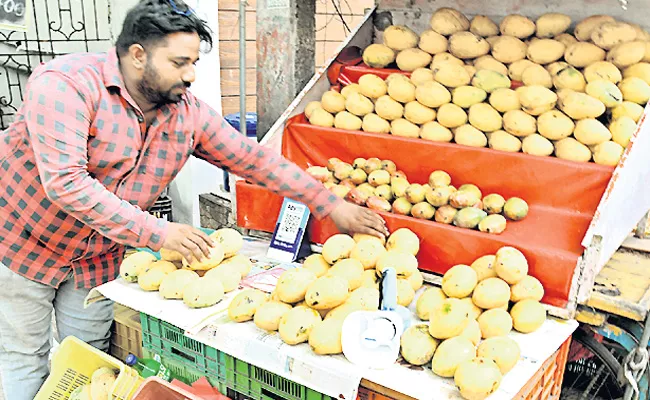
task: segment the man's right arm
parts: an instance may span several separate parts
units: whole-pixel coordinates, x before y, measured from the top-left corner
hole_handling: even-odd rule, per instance
[[[149,214],[116,196],[90,175],[87,169],[88,159],[87,145],[93,110],[91,96],[87,89],[64,75],[54,71],[47,71],[33,78],[28,85],[24,110],[30,139],[35,155],[37,168],[47,197],[56,205],[75,218],[107,237],[119,243],[137,247],[148,247],[157,251],[163,244],[168,223]]]

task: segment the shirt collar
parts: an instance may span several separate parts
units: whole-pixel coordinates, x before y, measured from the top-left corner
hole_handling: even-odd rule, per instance
[[[103,77],[104,83],[106,87],[117,87],[123,91],[125,90],[124,81],[121,72],[119,68],[119,61],[115,46],[108,51],[106,61],[104,65],[103,72]]]
[[[126,89],[123,77],[119,67],[119,57],[118,59],[116,48],[114,47],[108,51],[106,61],[103,67],[103,72],[102,70],[104,84],[107,88],[112,87],[120,89],[122,95],[128,101],[135,106],[136,103],[134,102]],[[178,104],[170,104],[165,106],[170,110],[175,110],[178,106]],[[188,92],[182,96],[182,101],[189,104]]]

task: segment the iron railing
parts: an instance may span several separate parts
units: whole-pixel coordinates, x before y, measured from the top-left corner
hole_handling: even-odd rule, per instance
[[[0,129],[5,129],[12,122],[17,111],[22,103],[24,87],[28,77],[36,66],[57,56],[74,52],[83,52],[106,51],[111,45],[110,0],[31,0],[32,9],[29,15],[27,32],[0,30]]]

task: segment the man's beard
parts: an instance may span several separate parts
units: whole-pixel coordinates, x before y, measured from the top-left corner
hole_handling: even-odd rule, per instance
[[[173,90],[179,88],[189,88],[191,84],[187,83],[176,84],[168,90],[164,91],[160,90],[157,84],[160,80],[160,77],[156,69],[152,67],[148,62],[147,64],[142,78],[138,83],[138,89],[143,96],[152,104],[161,105],[177,103],[181,100],[182,94],[173,93]]]

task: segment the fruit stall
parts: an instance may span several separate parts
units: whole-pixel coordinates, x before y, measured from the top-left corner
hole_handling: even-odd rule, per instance
[[[142,352],[159,360],[187,382],[205,377],[223,393],[257,399],[364,399],[368,398],[467,399],[558,399],[578,306],[590,293],[598,273],[650,207],[650,195],[644,184],[650,176],[645,154],[650,153],[646,103],[650,98],[650,40],[641,2],[629,2],[625,11],[616,0],[562,1],[415,1],[379,0],[323,69],[311,80],[265,137],[263,144],[277,150],[326,185],[336,195],[382,214],[391,235],[385,240],[366,236],[339,234],[331,220],[309,221],[308,236],[313,253],[300,262],[282,262],[266,257],[269,244],[226,228],[208,232],[217,244],[207,260],[189,263],[176,253],[136,250],[122,262],[120,279],[98,287],[92,295],[108,297],[141,313]],[[233,205],[240,228],[273,232],[284,200],[259,186],[237,180]],[[393,337],[380,339],[369,321],[381,317],[392,321]],[[376,352],[361,345],[366,340],[380,343]]]
[[[650,207],[650,194],[644,186],[650,172],[643,157],[650,149],[646,105],[650,96],[650,55],[642,2],[599,1],[581,2],[502,2],[378,1],[378,7],[356,28],[325,69],[316,75],[265,137],[263,143],[283,153],[346,200],[372,208],[382,215],[391,231],[407,227],[421,239],[418,264],[428,282],[440,284],[442,275],[459,265],[472,265],[478,257],[494,254],[505,246],[519,249],[529,262],[527,272],[544,286],[542,302],[551,316],[569,320],[590,295],[598,274]],[[272,232],[283,200],[262,188],[238,180],[234,205],[240,227]],[[311,241],[320,245],[337,232],[333,223],[313,220],[310,229]]]
[[[439,275],[458,263],[468,264],[480,254],[494,253],[502,245],[517,246],[531,261],[531,271],[546,287],[544,301],[552,315],[570,319],[593,286],[594,278],[650,207],[650,194],[643,184],[650,174],[645,161],[650,146],[645,108],[650,92],[648,38],[641,26],[642,2],[630,2],[625,10],[614,0],[590,1],[587,14],[583,2],[491,2],[417,1],[411,8],[400,1],[384,1],[357,27],[326,68],[315,76],[262,141],[321,179],[336,193],[358,203],[364,203],[380,212],[391,228],[409,227],[421,238],[420,269]],[[283,200],[265,189],[238,180],[234,206],[241,227],[271,232]],[[528,215],[522,219],[492,217],[480,227],[475,220],[485,216],[474,211],[474,222],[454,221],[456,208],[468,217],[467,198],[456,204],[445,204],[445,190],[453,191],[464,185],[482,198],[523,200]],[[377,160],[388,162],[390,194],[385,186],[363,179],[360,169],[367,175],[377,166]],[[314,221],[310,230],[312,242],[321,243],[337,231],[329,221]],[[444,171],[452,180],[439,185],[432,172]],[[433,14],[445,5],[462,11],[447,11]],[[355,159],[373,160],[359,169]],[[408,199],[403,184],[415,195]],[[619,29],[619,24],[629,31],[626,37]],[[337,159],[346,164],[335,170]],[[380,173],[380,183],[385,183],[386,174]]]

